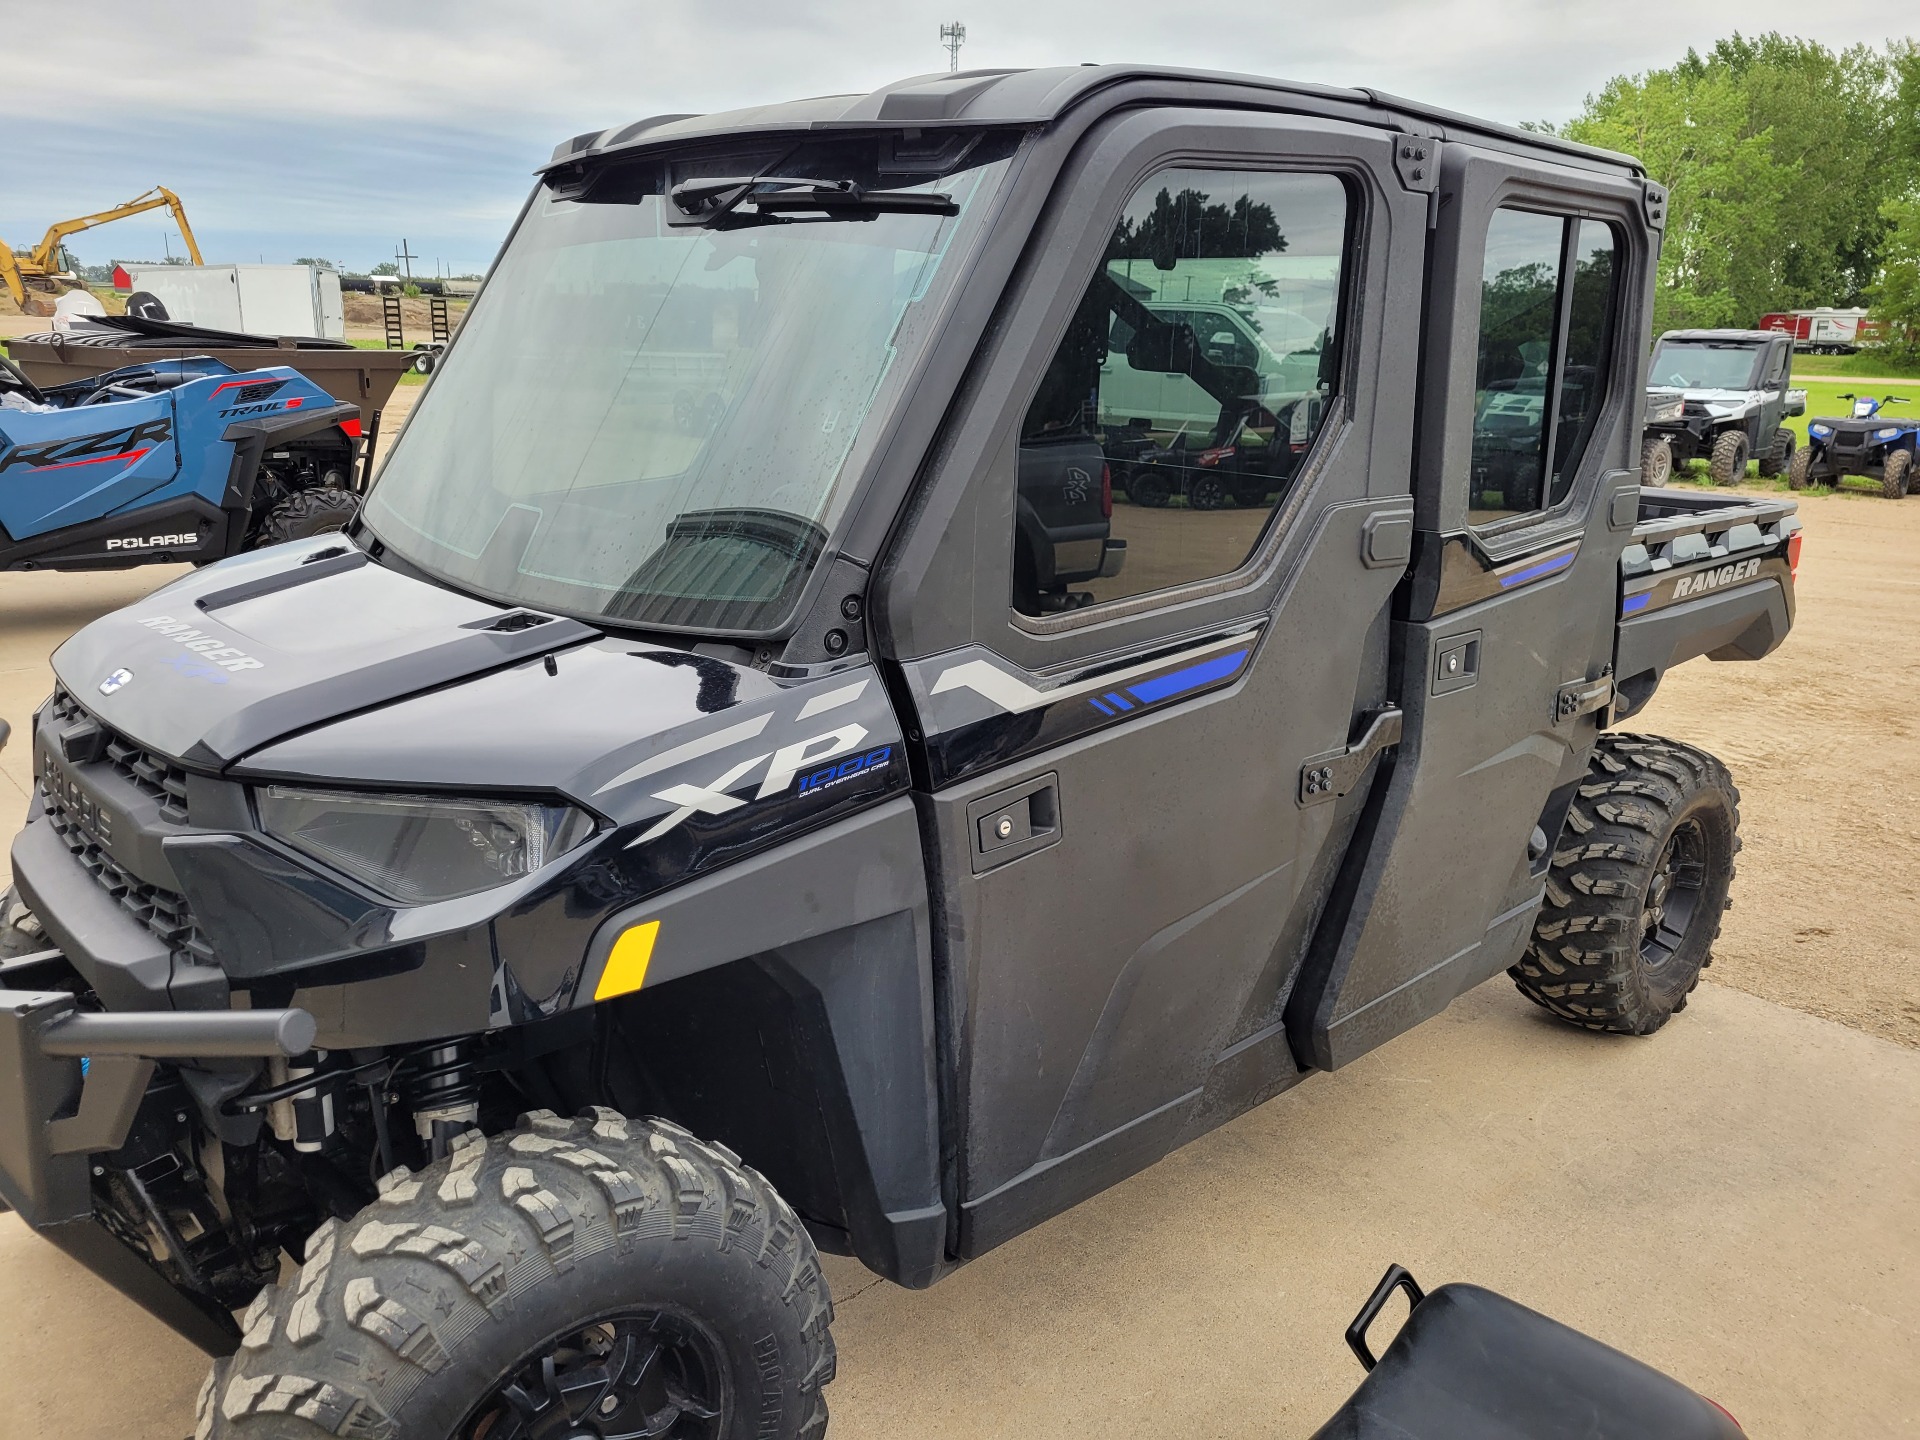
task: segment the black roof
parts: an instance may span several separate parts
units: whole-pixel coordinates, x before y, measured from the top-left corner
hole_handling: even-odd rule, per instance
[[[1131,103],[1212,103],[1341,117],[1439,138],[1495,139],[1505,147],[1548,151],[1595,167],[1645,174],[1633,157],[1462,115],[1371,90],[1307,84],[1226,72],[1128,65],[1089,65],[1027,70],[979,70],[914,76],[863,94],[824,96],[706,115],[656,115],[621,126],[579,135],[557,146],[547,167],[666,143],[749,134],[810,132],[870,128],[977,126],[1033,127],[1051,123],[1089,100],[1124,87]]]
[[[1658,337],[1658,341],[1740,342],[1757,343],[1792,337],[1783,331],[1734,329],[1684,329],[1664,332]]]

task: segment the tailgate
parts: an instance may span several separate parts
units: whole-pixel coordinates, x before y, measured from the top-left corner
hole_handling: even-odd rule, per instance
[[[1792,626],[1800,525],[1795,502],[1651,489],[1642,492],[1640,522],[1622,556],[1620,620],[1616,636],[1614,721],[1643,709],[1668,667],[1702,655],[1717,660],[1761,659],[1776,649]]]

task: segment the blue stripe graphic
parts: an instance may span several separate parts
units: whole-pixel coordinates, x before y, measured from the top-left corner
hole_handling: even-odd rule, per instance
[[[1152,703],[1191,691],[1212,682],[1230,677],[1237,673],[1250,651],[1250,647],[1205,660],[1194,665],[1129,686],[1127,691],[1141,703]]]
[[[1503,589],[1534,580],[1555,572],[1570,565],[1575,557],[1576,552],[1570,551],[1562,555],[1548,559],[1526,569],[1510,575],[1500,576],[1500,584]]]
[[[1110,692],[1103,697],[1107,702],[1122,711],[1129,711],[1136,707],[1116,692]]]
[[[1622,614],[1631,614],[1646,607],[1652,599],[1652,592],[1648,591],[1637,595],[1627,597],[1622,603]]]
[[[1112,716],[1114,712],[1105,704],[1099,699],[1095,698],[1090,700],[1090,704],[1103,715],[1108,716]]]

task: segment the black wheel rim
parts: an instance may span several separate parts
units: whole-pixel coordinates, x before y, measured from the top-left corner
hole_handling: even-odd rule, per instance
[[[723,1433],[726,1407],[724,1371],[718,1342],[692,1320],[666,1312],[642,1311],[608,1317],[566,1332],[518,1364],[454,1433],[456,1440],[715,1440]]]
[[[1641,951],[1643,962],[1651,969],[1657,969],[1671,961],[1684,944],[1701,909],[1700,901],[1707,868],[1707,839],[1698,820],[1682,820],[1669,837],[1654,868],[1643,905]]]

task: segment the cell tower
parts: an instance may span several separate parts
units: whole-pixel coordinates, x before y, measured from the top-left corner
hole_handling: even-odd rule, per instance
[[[956,22],[942,24],[940,28],[940,39],[944,47],[948,49],[950,56],[950,72],[957,72],[959,63],[959,52],[966,38],[966,29],[964,23]]]

